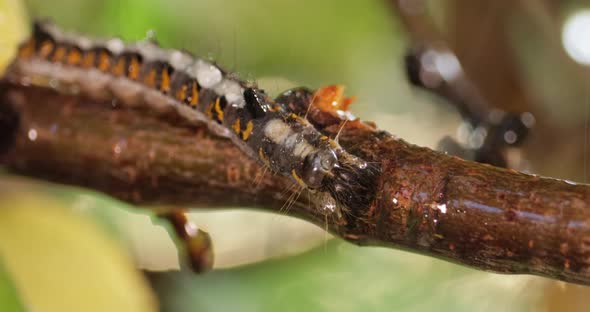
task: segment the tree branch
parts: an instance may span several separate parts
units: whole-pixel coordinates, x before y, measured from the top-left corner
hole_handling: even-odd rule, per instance
[[[469,123],[472,129],[467,137],[459,144],[449,137],[445,137],[439,144],[440,149],[467,159],[502,167],[510,166],[506,154],[507,149],[521,146],[535,120],[531,112],[532,106],[523,87],[514,65],[514,61],[507,48],[503,28],[495,24],[491,27],[477,23],[464,23],[473,19],[473,5],[483,12],[487,4],[476,4],[467,0],[469,5],[455,3],[461,1],[455,0],[449,6],[454,23],[463,23],[458,27],[454,27],[456,41],[482,44],[481,39],[482,27],[486,30],[485,44],[496,48],[482,49],[478,45],[478,58],[473,58],[473,44],[462,44],[451,46],[449,36],[440,31],[428,15],[426,2],[421,0],[408,1],[386,0],[388,5],[398,18],[407,32],[410,47],[405,57],[408,80],[414,85],[426,91],[444,98],[458,110],[465,122]],[[494,14],[498,14],[504,6],[494,4]],[[496,24],[499,19],[488,19]],[[493,63],[482,67],[484,62]],[[496,80],[490,83],[489,76]],[[504,103],[511,103],[508,107]],[[463,9],[470,6],[469,10]]]
[[[357,244],[400,248],[490,271],[506,273],[529,273],[584,284],[590,283],[590,187],[470,162],[412,145],[362,122],[348,122],[339,136],[339,142],[349,152],[380,165],[383,174],[379,177],[376,201],[367,207],[356,207],[352,215],[331,215],[327,220],[330,232]],[[4,84],[0,92],[0,105],[3,116],[10,107],[16,111],[20,122],[14,133],[14,139],[0,159],[8,167],[18,173],[48,180],[92,188],[133,203],[218,207],[236,205],[280,212],[290,194],[285,191],[293,185],[286,178],[266,173],[228,141],[213,137],[203,129],[186,125],[176,115],[157,116],[140,109],[112,108],[111,103],[99,103],[80,97],[60,95],[51,90],[34,87],[20,87]],[[309,197],[301,195],[284,212],[325,227],[326,218]],[[338,125],[332,122],[324,123],[317,114],[309,114],[326,134],[338,133]],[[1,125],[6,132],[12,127]]]

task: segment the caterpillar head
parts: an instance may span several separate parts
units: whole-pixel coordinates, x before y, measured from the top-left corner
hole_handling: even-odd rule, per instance
[[[324,178],[331,173],[334,167],[336,167],[338,163],[338,159],[336,153],[331,149],[323,149],[309,155],[305,159],[303,164],[302,175],[301,177],[304,183],[311,189],[318,189],[324,186]]]

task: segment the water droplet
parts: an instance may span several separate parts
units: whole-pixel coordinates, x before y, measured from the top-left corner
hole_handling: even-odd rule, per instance
[[[31,84],[31,78],[27,76],[26,76],[22,78],[21,79],[20,81],[21,85],[26,86],[30,86]]]
[[[50,88],[55,89],[57,89],[59,86],[59,81],[56,79],[50,79],[48,83],[50,87]]]
[[[113,38],[109,40],[108,40],[106,44],[107,48],[112,52],[116,54],[118,54],[122,52],[125,47],[125,46],[122,40],[118,38]]]
[[[146,40],[153,41],[157,40],[156,39],[156,31],[153,29],[151,29],[146,32]]]
[[[330,200],[329,200],[325,202],[323,206],[324,211],[328,211],[332,213],[336,211],[336,203],[334,201]]]
[[[448,81],[452,81],[456,79],[461,75],[463,71],[458,59],[453,53],[449,52],[443,52],[441,53],[437,53],[435,60],[435,65],[439,73],[440,73],[444,80]]]
[[[529,112],[525,112],[521,114],[520,118],[522,122],[527,128],[531,128],[535,125],[536,121],[536,120],[533,114]]]
[[[420,58],[420,62],[422,66],[422,70],[420,74],[420,79],[425,86],[429,88],[435,88],[439,86],[442,82],[442,78],[437,68],[436,60],[438,53],[433,50],[429,50],[422,54]]]
[[[518,137],[518,136],[514,131],[510,130],[504,133],[504,138],[505,142],[509,144],[513,144],[517,141]]]
[[[571,16],[567,18],[562,30],[562,45],[570,57],[577,62],[584,65],[590,65],[590,10],[581,10],[575,13]]]
[[[457,135],[459,142],[465,145],[467,144],[470,135],[473,130],[473,129],[472,125],[468,122],[462,122],[458,128],[457,129]]]
[[[198,230],[197,226],[193,223],[192,222],[188,222],[184,224],[184,228],[186,233],[190,236],[194,236],[197,234]]]
[[[446,204],[437,204],[436,207],[441,213],[446,214],[447,210]]]
[[[38,134],[36,130],[34,129],[30,129],[28,132],[28,136],[29,140],[33,141],[37,141],[36,140],[38,136]]]
[[[468,144],[470,148],[475,149],[480,149],[483,144],[487,135],[487,130],[483,127],[477,127],[471,134],[469,138]]]
[[[123,150],[126,146],[126,140],[123,139],[116,143],[113,147],[113,152],[117,155],[121,154]]]

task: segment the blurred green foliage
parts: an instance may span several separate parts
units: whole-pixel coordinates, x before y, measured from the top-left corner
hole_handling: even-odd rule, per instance
[[[9,312],[16,312],[25,311],[25,310],[20,301],[20,299],[15,287],[13,285],[9,275],[5,270],[0,257],[0,306],[2,309],[2,311]]]
[[[56,1],[30,0],[26,2],[32,17],[49,17],[66,29],[107,37],[116,35],[132,41],[144,38],[148,30],[154,30],[158,41],[165,47],[183,48],[203,57],[210,57],[229,70],[236,71],[245,79],[259,79],[265,77],[284,78],[311,87],[336,83],[349,85],[349,93],[357,95],[362,99],[356,107],[356,112],[361,112],[371,103],[377,103],[385,98],[403,100],[409,92],[405,84],[398,60],[403,46],[396,33],[397,25],[382,1],[326,0],[321,1],[301,0],[258,0],[254,1],[226,0],[221,1],[159,0]],[[390,105],[380,109],[387,111],[409,109],[390,100],[386,100]],[[271,83],[261,87],[273,89],[275,84]]]
[[[258,77],[269,75],[276,76],[289,75],[288,79],[300,80],[306,84],[324,84],[329,81],[348,83],[346,66],[355,52],[362,53],[357,60],[365,62],[392,54],[394,42],[392,20],[380,1],[354,1],[328,0],[320,1],[268,0],[246,1],[234,0],[212,1],[155,0],[65,1],[27,1],[34,16],[49,16],[67,28],[103,36],[119,35],[126,39],[136,40],[145,36],[147,30],[154,29],[161,44],[168,47],[184,48],[201,56],[211,55],[223,66],[235,67],[238,71]]]
[[[506,280],[506,276],[493,275],[468,269],[442,261],[433,260],[399,251],[375,248],[361,248],[339,241],[332,241],[326,245],[297,256],[228,270],[216,271],[199,278],[182,272],[173,274],[154,274],[155,285],[166,311],[183,311],[188,306],[200,311],[336,311],[340,312],[357,311],[527,311],[538,295],[533,286],[525,292],[524,288],[528,283],[528,278],[523,276]]]

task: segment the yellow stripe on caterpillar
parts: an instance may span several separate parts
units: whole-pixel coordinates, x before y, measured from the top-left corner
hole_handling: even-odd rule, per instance
[[[129,63],[129,69],[128,78],[132,80],[136,80],[140,77],[139,76],[141,65],[140,61],[135,57],[132,57]]]
[[[35,40],[31,39],[24,44],[20,47],[19,48],[18,53],[18,57],[21,58],[26,59],[30,57],[34,54],[35,44]]]
[[[144,83],[148,86],[152,88],[155,87],[156,81],[156,77],[157,73],[156,73],[155,69],[151,69],[148,74],[144,79]]]
[[[218,97],[216,100],[215,105],[214,107],[217,114],[217,118],[219,122],[222,122],[224,118],[224,113],[221,107],[220,103],[221,97]]]
[[[90,68],[94,66],[95,58],[95,52],[93,51],[89,51],[85,53],[82,60],[82,67],[86,68]]]
[[[298,174],[297,174],[295,169],[292,169],[291,173],[293,178],[294,178],[297,183],[301,186],[307,188],[307,185],[305,183]]]
[[[182,85],[176,92],[175,96],[177,100],[181,101],[185,101],[187,96],[186,92],[188,88],[186,84],[184,85]]]
[[[241,123],[239,118],[236,118],[236,120],[232,126],[232,128],[236,134],[239,134],[241,130],[241,126],[240,123]]]
[[[82,59],[82,55],[80,51],[77,49],[73,49],[68,52],[67,60],[66,61],[68,65],[75,66],[79,65]]]
[[[56,63],[61,63],[64,58],[66,54],[66,48],[62,46],[61,46],[57,48],[52,58],[52,61]]]
[[[265,166],[270,167],[270,162],[268,158],[264,153],[264,152],[262,148],[259,148],[258,153],[260,159],[264,164]]]
[[[190,99],[189,104],[192,107],[194,107],[198,105],[199,97],[199,93],[197,85],[197,82],[193,82],[192,87]]]
[[[105,72],[109,70],[111,61],[110,55],[106,52],[102,51],[101,53],[100,51],[98,58],[98,62],[97,67],[100,71]]]
[[[250,136],[252,133],[254,126],[253,122],[252,121],[248,121],[247,126],[246,124],[246,128],[242,133],[242,140],[247,141]]]
[[[39,52],[40,57],[44,59],[47,59],[50,54],[53,50],[54,49],[54,45],[53,42],[49,41],[44,41],[41,45]]]
[[[115,65],[112,70],[113,75],[118,76],[123,76],[125,73],[125,60],[122,58],[120,58]]]
[[[166,94],[167,93],[170,91],[170,76],[167,69],[165,68],[162,69],[161,78],[160,91]]]

